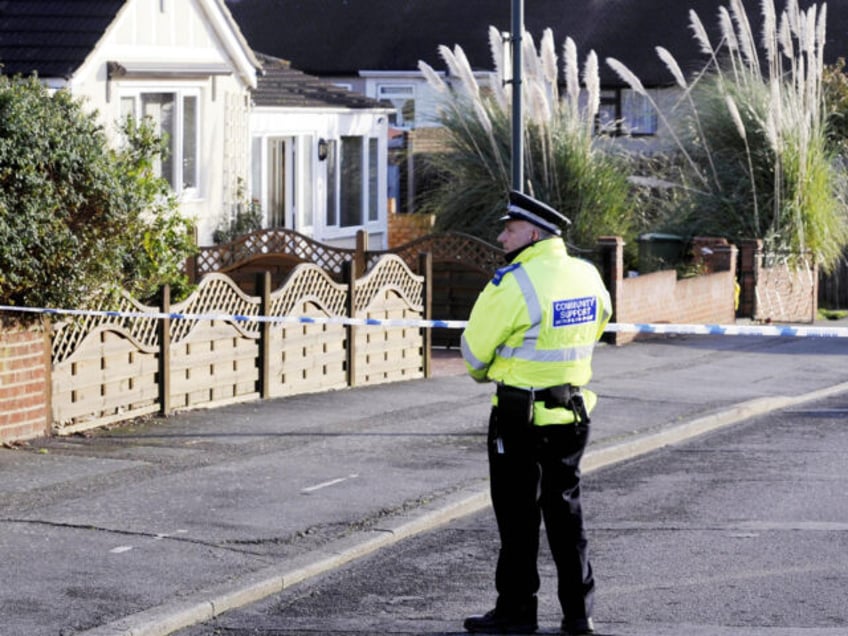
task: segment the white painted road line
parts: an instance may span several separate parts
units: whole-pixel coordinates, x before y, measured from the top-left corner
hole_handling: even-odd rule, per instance
[[[358,474],[351,474],[350,476],[335,479],[324,482],[308,487],[302,489],[301,492],[303,494],[311,494],[311,493],[349,480],[358,478]]]

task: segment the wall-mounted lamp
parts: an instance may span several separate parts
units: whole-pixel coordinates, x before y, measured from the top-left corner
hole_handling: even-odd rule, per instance
[[[327,159],[329,152],[329,143],[325,138],[320,138],[318,141],[317,152],[319,161],[323,161]]]

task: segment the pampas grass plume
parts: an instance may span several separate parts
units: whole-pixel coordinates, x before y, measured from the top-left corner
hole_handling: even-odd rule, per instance
[[[725,95],[725,101],[729,112],[739,134],[742,139],[747,139],[745,127],[735,101],[731,95]]]
[[[557,61],[553,33],[552,29],[546,28],[543,34],[540,46],[541,46],[540,52],[542,72],[545,80],[555,86],[557,81]]]
[[[579,74],[576,43],[568,36],[565,41],[563,49],[564,55],[564,69],[566,84],[567,94],[571,103],[576,105],[579,94]]]
[[[622,80],[629,85],[632,90],[644,96],[647,96],[647,92],[642,83],[634,73],[628,69],[625,65],[615,58],[608,57],[606,60],[607,64],[611,67]]]
[[[418,64],[418,67],[424,76],[428,84],[439,93],[447,93],[448,89],[447,85],[435,70],[428,64],[421,59]]]
[[[600,82],[598,57],[594,50],[591,50],[587,57],[584,69],[583,79],[586,86],[588,97],[588,118],[592,123],[600,108]]]
[[[683,89],[687,89],[687,83],[681,70],[677,62],[671,53],[663,47],[657,46],[655,50],[660,58],[674,77],[679,87]]]
[[[696,39],[699,43],[702,53],[713,55],[714,52],[705,28],[698,15],[694,10],[690,9],[689,14],[690,27],[693,31]]]

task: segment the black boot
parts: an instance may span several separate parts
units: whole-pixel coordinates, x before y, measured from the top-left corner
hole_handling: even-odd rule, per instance
[[[534,596],[530,601],[520,604],[513,604],[507,605],[499,600],[495,608],[484,615],[470,617],[465,620],[464,627],[466,631],[474,633],[507,634],[527,634],[534,633],[538,629],[537,618],[537,600]]]

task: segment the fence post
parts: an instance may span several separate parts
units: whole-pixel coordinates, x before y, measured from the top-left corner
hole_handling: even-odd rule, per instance
[[[270,397],[270,357],[271,323],[267,321],[259,322],[258,361],[258,391],[261,399],[266,399]],[[270,311],[271,273],[267,270],[256,274],[256,288],[260,297],[259,315],[268,317]]]
[[[358,272],[357,267],[356,260],[352,261],[345,261],[342,267],[343,279],[348,287],[346,313],[348,318],[354,318],[356,305],[355,301],[356,281]],[[346,351],[347,359],[346,370],[347,368],[347,383],[349,387],[355,386],[356,380],[356,347],[355,340],[356,330],[353,325],[349,324],[345,326],[347,345]]]
[[[368,234],[365,230],[359,229],[356,234],[355,265],[356,276],[358,277],[367,270],[367,266],[368,238]]]
[[[170,336],[170,328],[171,320],[166,314],[170,314],[170,287],[166,283],[160,290],[161,312],[167,316],[159,320],[159,340],[158,381],[160,414],[166,417],[171,411],[171,404],[170,397],[171,391]]]
[[[198,273],[197,275],[198,265],[198,260],[200,252],[198,249],[195,249],[195,253],[186,258],[184,269],[190,283],[197,283]],[[196,225],[192,224],[190,231],[195,248],[198,247],[198,230]]]
[[[43,331],[45,382],[45,426],[44,431],[45,435],[49,435],[52,431],[53,419],[52,362],[53,322],[48,316],[42,315],[41,320]]]
[[[419,253],[418,266],[419,274],[424,276],[424,280],[422,292],[423,316],[424,320],[432,320],[432,254],[428,252]],[[425,379],[431,377],[432,335],[432,327],[425,327],[421,329],[422,338],[423,370]]]

